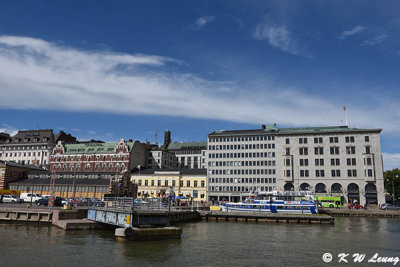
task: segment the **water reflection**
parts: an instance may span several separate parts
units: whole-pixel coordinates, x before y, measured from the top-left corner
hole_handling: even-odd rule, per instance
[[[9,263],[14,266],[19,264],[23,266],[29,263],[40,266],[66,266],[77,265],[81,266],[140,265],[195,265],[210,266],[231,264],[240,266],[290,264],[322,265],[321,257],[323,253],[328,252],[336,255],[341,252],[350,253],[365,253],[372,256],[375,252],[388,256],[400,256],[400,220],[394,219],[354,218],[337,218],[334,226],[329,225],[283,224],[219,222],[199,222],[183,224],[183,234],[181,240],[170,240],[139,242],[116,242],[113,230],[89,231],[65,231],[49,225],[0,223],[0,254],[2,262]]]

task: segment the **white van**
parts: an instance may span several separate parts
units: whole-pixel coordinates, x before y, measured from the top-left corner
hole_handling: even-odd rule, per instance
[[[30,202],[32,201],[34,203],[40,199],[44,198],[42,196],[42,195],[34,193],[22,193],[20,197],[24,202]]]

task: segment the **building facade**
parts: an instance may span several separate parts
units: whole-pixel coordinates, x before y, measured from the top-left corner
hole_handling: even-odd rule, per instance
[[[167,151],[160,149],[156,149],[158,150],[148,150],[147,153],[146,168],[155,169],[174,169],[178,168],[178,161],[175,155],[174,154]]]
[[[207,167],[206,160],[207,142],[181,142],[177,143],[170,143],[167,148],[167,151],[175,155],[178,162],[178,166],[183,169],[203,169]]]
[[[75,198],[79,197],[90,198],[94,197],[103,198],[107,193],[107,195],[111,194],[116,196],[137,197],[137,186],[130,181],[130,173],[126,171],[119,180],[114,181],[106,177],[106,174],[99,175],[91,172],[87,173],[83,172],[77,173],[56,173],[44,170],[45,171],[38,171],[32,170],[25,175],[23,179],[18,179],[13,182],[9,183],[9,190],[18,190],[22,192],[32,192],[44,195],[53,195],[68,198]]]
[[[47,171],[43,169],[36,166],[21,164],[13,162],[9,162],[3,161],[0,160],[0,190],[9,189],[9,184],[11,183],[28,177],[28,173],[34,171],[38,172],[39,173],[44,173]]]
[[[384,203],[383,169],[380,142],[380,135],[381,129],[358,129],[345,126],[297,128],[278,128],[274,126],[264,126],[260,129],[252,130],[226,131],[214,132],[209,135],[208,145],[209,161],[208,165],[209,199],[236,200],[243,199],[243,193],[255,190],[259,192],[275,190],[311,190],[318,195],[341,195],[345,203],[357,201],[362,204],[369,203]]]
[[[114,180],[121,177],[121,173],[132,170],[134,168],[145,165],[146,149],[146,145],[138,141],[132,142],[127,142],[122,139],[117,143],[90,143],[68,144],[64,144],[60,141],[53,149],[50,161],[50,170],[59,174],[71,175],[74,174],[85,173]]]
[[[7,161],[11,161],[22,164],[33,165],[48,168],[50,160],[50,155],[52,150],[58,141],[65,143],[75,142],[76,138],[62,131],[58,134],[54,134],[52,129],[47,130],[34,130],[20,131],[13,137],[6,138],[4,142],[0,144],[0,160]]]
[[[207,200],[206,190],[207,192],[207,177],[205,169],[189,170],[151,170],[149,169],[142,172],[134,172],[131,176],[131,181],[138,185],[138,197],[144,198],[149,197],[161,197],[166,191],[169,188],[173,189],[175,196],[180,196],[188,198],[190,200],[193,198],[194,203],[205,203]]]

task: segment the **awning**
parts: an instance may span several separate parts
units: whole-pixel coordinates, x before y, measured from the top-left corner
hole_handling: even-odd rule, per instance
[[[179,196],[175,197],[173,196],[170,198],[175,199],[189,199],[187,197]]]

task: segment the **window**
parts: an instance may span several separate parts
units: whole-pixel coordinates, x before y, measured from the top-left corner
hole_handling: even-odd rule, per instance
[[[194,187],[198,187],[198,183],[196,179],[194,182]]]
[[[331,166],[339,166],[340,164],[340,159],[338,158],[334,159],[333,157],[331,160]]]
[[[201,182],[201,187],[203,187],[204,189],[205,185],[205,181],[203,179]]]
[[[355,147],[353,146],[350,146],[346,147],[346,154],[355,154]]]
[[[308,142],[307,138],[299,138],[299,144],[307,144]]]
[[[370,146],[366,146],[365,149],[366,147],[366,154],[370,154],[371,153],[370,150]]]
[[[308,159],[300,159],[300,166],[308,166]]]
[[[317,155],[323,155],[323,147],[314,147],[314,154]]]
[[[299,148],[299,154],[302,155],[308,155],[308,148]]]
[[[369,136],[365,136],[365,142],[369,142]]]
[[[347,158],[347,166],[356,166],[356,158]]]
[[[315,166],[324,166],[324,159],[315,159]]]
[[[188,187],[192,186],[190,184],[190,180],[187,180],[187,187]]]
[[[145,182],[145,186],[148,186],[148,180],[146,178]]]
[[[373,174],[372,169],[368,169],[368,177],[373,177]]]
[[[314,143],[317,144],[319,143],[323,143],[323,141],[322,137],[315,137],[314,139]]]
[[[286,152],[285,150],[286,155],[290,155],[290,148],[286,148]]]
[[[330,147],[330,154],[333,155],[338,155],[339,153],[339,147]]]
[[[165,180],[164,183],[165,186],[169,186],[169,184],[168,180]]]
[[[355,139],[354,136],[346,136],[345,138],[345,142],[348,143],[350,143],[348,142],[354,143]]]
[[[290,170],[286,170],[286,177],[290,177],[291,175],[290,174]]]
[[[309,170],[300,170],[300,176],[303,177],[309,177]]]
[[[372,165],[372,158],[367,158],[367,165],[370,166]]]
[[[288,138],[286,138],[286,144],[290,144],[290,139]]]
[[[338,143],[339,141],[338,142],[338,137],[331,137],[329,139],[331,144],[332,143]]]
[[[286,166],[290,166],[290,159],[286,159],[285,162],[286,162]]]

